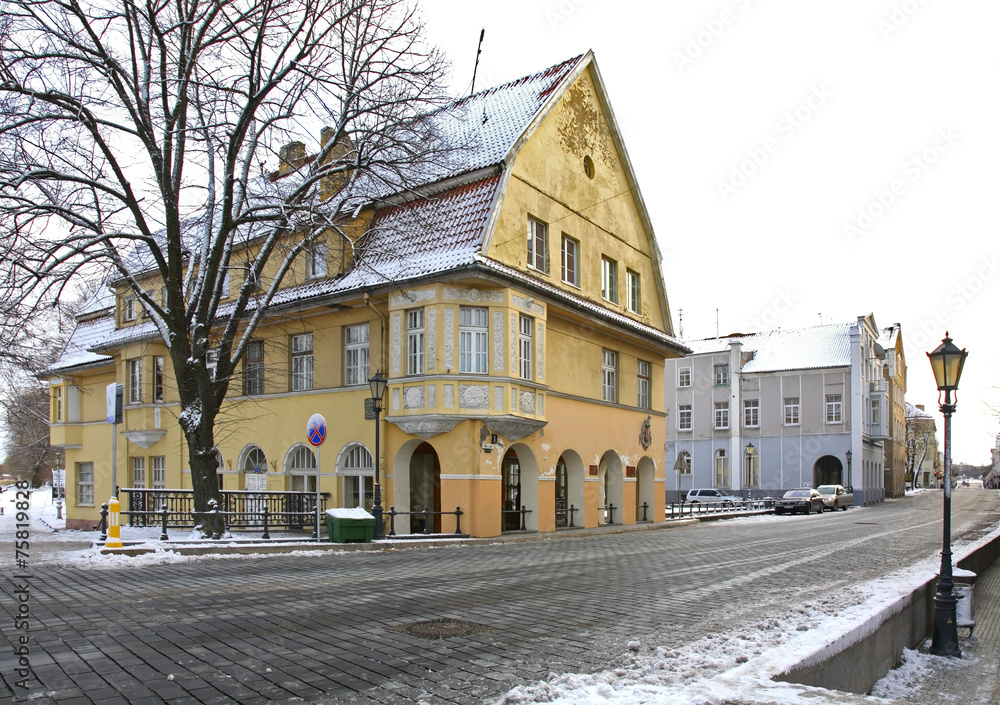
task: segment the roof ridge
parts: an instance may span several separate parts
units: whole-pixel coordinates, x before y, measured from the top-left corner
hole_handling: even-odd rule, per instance
[[[448,106],[441,109],[445,110],[459,106],[467,101],[482,97],[535,80],[558,74],[565,68],[582,60],[587,54],[583,53],[542,70],[480,91],[456,100]],[[551,92],[555,86],[551,86],[539,95],[545,95]]]

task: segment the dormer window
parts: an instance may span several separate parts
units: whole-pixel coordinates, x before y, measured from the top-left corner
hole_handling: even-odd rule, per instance
[[[138,311],[138,303],[135,297],[131,295],[129,295],[124,298],[123,305],[123,315],[122,317],[124,322],[131,322],[136,320]]]
[[[306,275],[308,279],[313,279],[327,276],[327,249],[325,243],[316,243],[308,250],[307,259],[307,270]]]

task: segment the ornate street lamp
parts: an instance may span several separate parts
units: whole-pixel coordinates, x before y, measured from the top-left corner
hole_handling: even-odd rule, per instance
[[[931,649],[931,654],[958,657],[962,655],[958,641],[956,607],[957,600],[953,593],[952,555],[950,545],[951,521],[951,416],[956,408],[957,396],[953,403],[951,394],[957,390],[967,353],[953,344],[947,332],[940,346],[928,354],[939,392],[939,407],[944,417],[944,490],[943,513],[943,546],[937,593],[934,598],[935,616]],[[940,393],[945,393],[942,403]]]
[[[381,502],[380,471],[380,416],[382,409],[382,405],[387,386],[387,379],[378,371],[369,381],[372,405],[375,416],[375,445],[374,503],[372,510],[375,517],[375,524],[372,537],[373,541],[385,538],[383,512]]]

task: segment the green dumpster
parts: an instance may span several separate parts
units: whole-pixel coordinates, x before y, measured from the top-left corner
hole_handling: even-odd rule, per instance
[[[327,529],[330,541],[340,543],[356,542],[371,543],[376,518],[361,508],[332,508],[325,511]]]

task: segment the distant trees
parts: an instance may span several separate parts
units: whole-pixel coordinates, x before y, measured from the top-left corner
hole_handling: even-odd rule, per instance
[[[327,247],[342,249],[350,263],[364,224],[362,207],[381,194],[410,190],[448,150],[424,115],[442,103],[444,61],[436,50],[426,47],[416,12],[399,0],[193,0],[183,3],[136,4],[129,0],[6,0],[0,24],[0,236],[0,294],[14,323],[27,324],[38,311],[58,300],[79,274],[104,276],[145,313],[150,332],[165,344],[176,375],[197,512],[218,496],[214,424],[233,375],[267,309],[299,255],[326,256]],[[299,140],[324,128],[314,149]]]

